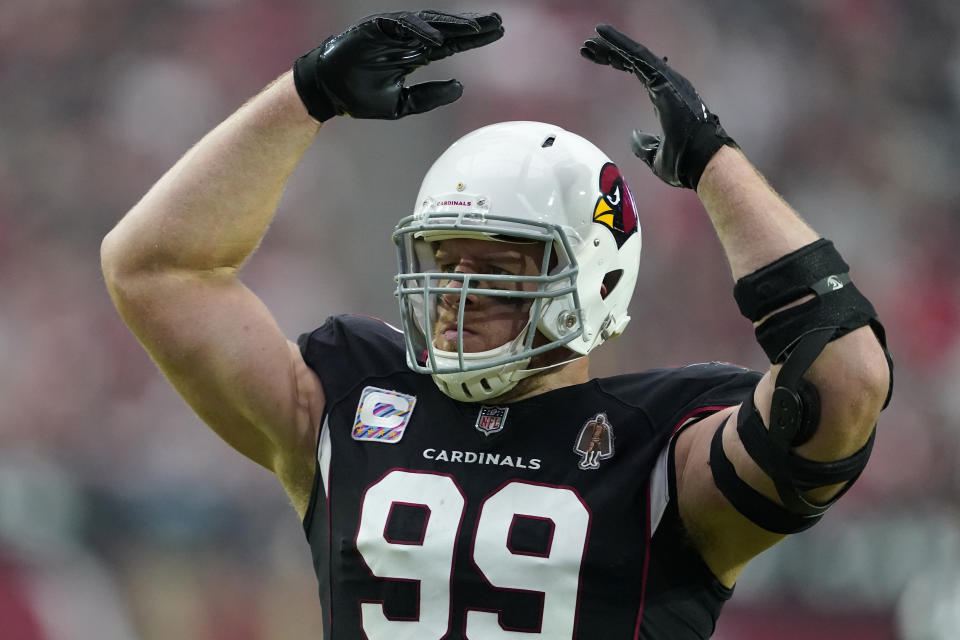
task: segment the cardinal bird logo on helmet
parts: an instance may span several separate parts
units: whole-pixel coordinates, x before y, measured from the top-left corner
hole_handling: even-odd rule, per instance
[[[616,165],[612,163],[605,163],[600,171],[599,186],[602,195],[598,198],[593,215],[593,221],[605,225],[612,231],[619,249],[631,235],[637,231],[639,223],[632,195]]]

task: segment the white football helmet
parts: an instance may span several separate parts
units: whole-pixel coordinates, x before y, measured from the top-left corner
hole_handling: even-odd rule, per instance
[[[578,358],[623,331],[628,322],[627,308],[635,286],[641,249],[640,227],[633,199],[617,167],[592,143],[557,126],[534,122],[507,122],[484,127],[461,138],[440,156],[423,179],[413,214],[400,220],[392,235],[398,250],[397,294],[406,344],[407,365],[416,372],[429,373],[444,394],[461,401],[481,401],[501,395],[538,370],[527,368],[535,355],[564,346]],[[505,242],[544,242],[545,250],[539,276],[523,276],[441,272],[432,262],[432,243],[451,238],[474,238]],[[529,322],[516,338],[490,351],[464,352],[462,331],[467,296],[488,295],[523,298],[530,302]],[[433,338],[439,299],[442,294],[458,294],[457,351],[436,349]],[[537,285],[536,291],[498,290],[488,285],[499,280]],[[546,337],[546,344],[533,345],[537,332]]]

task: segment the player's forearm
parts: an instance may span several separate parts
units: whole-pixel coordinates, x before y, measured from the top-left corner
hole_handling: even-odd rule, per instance
[[[238,268],[259,243],[273,216],[286,181],[316,134],[319,125],[308,116],[287,73],[209,133],[179,160],[150,190],[105,238],[101,252],[107,277],[168,270],[198,272]]]
[[[815,240],[819,237],[773,189],[739,150],[725,145],[719,150],[706,167],[697,189],[698,194],[715,228],[729,263],[734,281]]]

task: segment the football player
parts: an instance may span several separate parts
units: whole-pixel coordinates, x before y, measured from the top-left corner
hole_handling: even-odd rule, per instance
[[[406,75],[422,65],[496,41],[504,34],[500,15],[420,11],[377,14],[328,39],[199,142],[153,187],[104,240],[101,257],[107,284],[120,314],[170,381],[209,426],[238,451],[275,473],[304,521],[325,614],[325,639],[551,638],[707,638],[745,563],[787,535],[811,527],[851,484],[866,465],[879,412],[890,396],[891,376],[882,327],[833,244],[819,236],[766,184],[688,81],[662,59],[611,26],[601,24],[580,52],[594,63],[627,72],[646,90],[661,124],[661,135],[634,132],[632,149],[665,183],[695,191],[716,230],[735,280],[734,295],[772,365],[763,373],[714,362],[592,380],[588,354],[625,330],[639,263],[642,233],[635,201],[619,169],[600,149],[572,132],[546,123],[506,122],[471,132],[453,144],[427,172],[411,211],[394,229],[401,330],[367,317],[341,315],[289,343],[263,304],[242,284],[237,272],[265,234],[286,181],[324,122],[337,117],[396,119],[457,101],[463,87],[455,80],[406,85]]]

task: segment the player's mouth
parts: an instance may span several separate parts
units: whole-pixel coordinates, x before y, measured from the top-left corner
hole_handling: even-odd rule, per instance
[[[458,336],[459,331],[455,328],[448,328],[441,332],[441,334],[444,338],[455,341]],[[469,329],[465,328],[461,331],[465,340],[468,337],[477,335],[477,333]]]
[[[440,338],[455,343],[457,342],[459,332],[455,326],[445,326],[447,327],[442,327],[438,330],[436,335]],[[476,335],[476,333],[468,329],[464,328],[462,331],[463,337],[465,340],[470,336]]]
[[[459,333],[455,323],[440,323],[435,333],[435,346],[444,350],[454,351],[457,350]],[[462,331],[464,346],[468,350],[467,344],[475,339],[479,335],[465,326]]]

